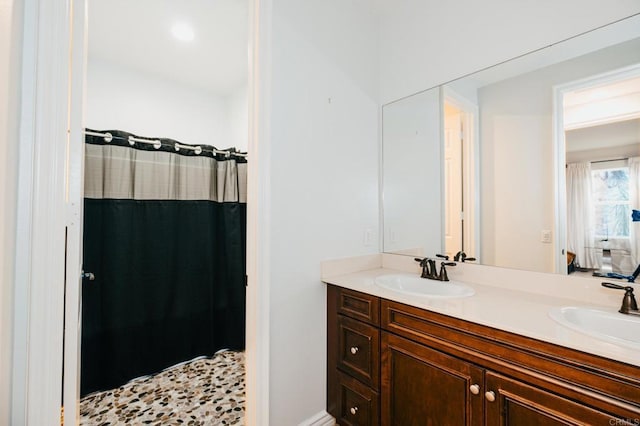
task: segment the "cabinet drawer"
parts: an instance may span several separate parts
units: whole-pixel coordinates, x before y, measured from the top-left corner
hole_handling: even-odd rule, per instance
[[[342,426],[373,426],[379,424],[379,396],[376,392],[354,379],[342,373],[338,372],[338,410],[337,423]]]
[[[379,390],[379,355],[380,331],[376,328],[364,323],[343,316],[339,316],[337,325],[338,329],[338,345],[337,364],[338,368],[376,390]]]
[[[338,288],[337,295],[337,312],[346,316],[354,318],[368,323],[374,325],[379,325],[380,311],[380,305],[378,297],[342,288]]]

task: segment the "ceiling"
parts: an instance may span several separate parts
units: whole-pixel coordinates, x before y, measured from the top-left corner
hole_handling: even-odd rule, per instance
[[[586,151],[619,147],[635,147],[635,154],[630,156],[640,155],[640,152],[637,151],[637,147],[640,142],[640,119],[630,119],[632,120],[618,121],[604,124],[596,126],[580,128],[565,132],[566,142],[566,149],[567,153],[573,152]]]
[[[247,85],[248,73],[248,0],[89,0],[89,60],[98,60],[110,62],[145,73],[149,73],[170,80],[193,87],[206,90],[217,95],[226,96]],[[192,42],[180,41],[171,34],[171,26],[177,22],[185,22],[191,25],[196,36]]]

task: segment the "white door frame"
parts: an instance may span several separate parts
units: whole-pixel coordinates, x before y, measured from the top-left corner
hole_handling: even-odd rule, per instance
[[[14,312],[12,399],[11,424],[45,425],[54,423],[60,416],[62,378],[66,207],[66,166],[68,149],[69,50],[71,5],[69,1],[24,0],[20,124],[15,293]]]
[[[17,221],[15,308],[14,326],[11,424],[43,425],[59,423],[63,384],[64,386],[65,424],[77,424],[79,391],[80,283],[79,275],[81,258],[82,212],[84,74],[86,58],[87,0],[24,0],[23,44]],[[249,154],[247,248],[247,374],[246,421],[248,425],[267,425],[269,418],[269,256],[269,141],[271,0],[250,0]]]
[[[559,274],[567,274],[566,254],[567,246],[567,237],[566,216],[567,212],[566,199],[566,146],[563,115],[564,106],[563,102],[565,93],[614,82],[623,79],[631,78],[640,76],[640,64],[636,64],[559,85],[553,86],[553,97],[554,173],[555,184],[554,188],[555,204],[555,216],[554,263],[554,271]]]

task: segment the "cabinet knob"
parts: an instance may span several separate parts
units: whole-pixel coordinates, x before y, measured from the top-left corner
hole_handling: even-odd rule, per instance
[[[490,402],[494,402],[495,400],[495,393],[492,391],[487,391],[486,393],[485,391],[485,396],[486,400]]]
[[[478,395],[480,392],[480,387],[478,384],[474,384],[469,387],[470,392],[474,395]]]
[[[358,407],[352,407],[350,408],[350,412],[352,415],[356,415],[358,411]]]
[[[360,349],[356,346],[352,347],[350,349],[351,354],[355,355],[358,351]]]

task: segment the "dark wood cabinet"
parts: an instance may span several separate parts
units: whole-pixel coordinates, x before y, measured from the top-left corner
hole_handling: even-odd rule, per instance
[[[348,426],[373,426],[379,424],[379,394],[357,380],[339,371],[338,372],[338,390],[337,411],[334,415],[339,425]]]
[[[380,396],[378,392],[380,388],[380,299],[374,296],[329,285],[327,296],[327,412],[336,418],[339,425],[375,426],[380,424]]]
[[[615,416],[592,408],[582,403],[576,402],[545,391],[522,382],[511,379],[492,372],[486,372],[486,390],[490,394],[486,396],[486,424],[491,425],[518,426],[539,425],[573,425],[577,426],[590,425],[626,425],[628,422]]]
[[[479,393],[483,378],[483,370],[474,365],[389,333],[383,331],[382,340],[382,368],[381,415],[382,425],[416,425],[461,426],[482,425],[483,400]]]
[[[442,426],[477,425],[523,426],[534,425],[640,425],[640,367],[619,362],[383,299],[328,285],[328,371],[327,408],[340,425],[387,425],[391,426],[432,425]]]

